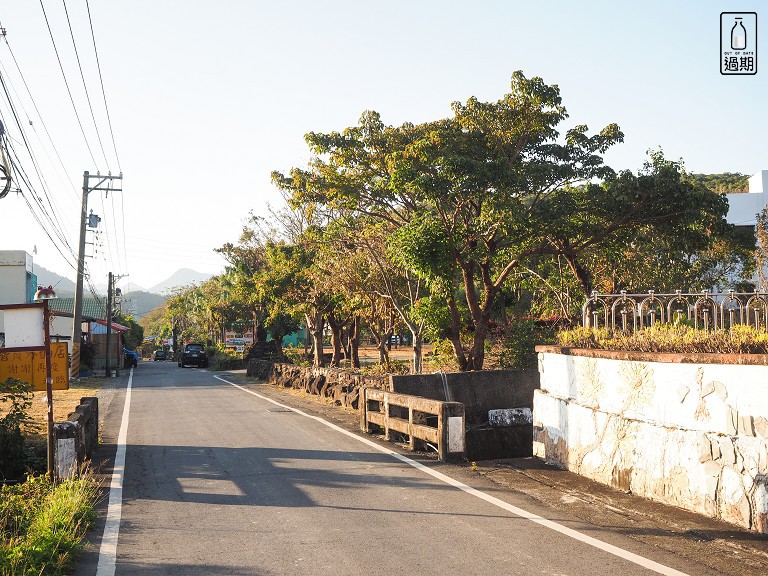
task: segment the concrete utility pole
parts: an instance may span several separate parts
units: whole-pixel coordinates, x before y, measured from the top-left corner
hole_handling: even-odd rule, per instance
[[[111,336],[112,314],[112,302],[113,284],[114,278],[112,272],[109,272],[108,277],[108,285],[107,306],[105,318],[107,324],[106,327],[106,344],[105,367],[105,377],[111,377],[110,364],[110,344]]]
[[[99,174],[93,175],[85,171],[83,177],[79,246],[76,286],[73,316],[72,353],[71,357],[70,378],[80,378],[80,359],[82,332],[83,286],[85,251],[86,227],[88,223],[87,204],[89,194],[94,191],[104,191],[108,193],[112,191],[122,191],[122,188],[112,188],[112,181],[122,180],[122,174],[115,176],[110,175],[104,176]],[[91,180],[98,180],[92,187]],[[102,187],[105,182],[109,183],[107,187]]]

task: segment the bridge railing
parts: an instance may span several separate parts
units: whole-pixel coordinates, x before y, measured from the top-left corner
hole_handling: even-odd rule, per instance
[[[425,443],[430,443],[437,448],[439,460],[458,460],[465,456],[465,414],[464,405],[460,403],[440,401],[421,397],[389,392],[375,388],[366,387],[362,391],[360,406],[360,422],[362,431],[371,432],[374,425],[384,430],[384,438],[389,441],[394,431],[408,436],[409,446],[412,450],[423,448]]]
[[[683,320],[692,323],[694,327],[706,330],[729,328],[736,325],[744,325],[766,330],[768,326],[768,294],[759,292],[747,293],[738,293],[734,291],[716,293],[705,291],[694,293],[684,293],[678,290],[673,293],[656,293],[652,290],[644,294],[633,294],[623,291],[618,294],[600,294],[595,290],[582,307],[582,323],[584,327],[595,327],[606,328],[616,331],[628,331],[633,332],[653,325],[658,322],[674,323]]]

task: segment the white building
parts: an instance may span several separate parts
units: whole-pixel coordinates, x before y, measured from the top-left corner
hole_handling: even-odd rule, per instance
[[[762,170],[749,178],[749,193],[735,193],[726,195],[729,202],[729,211],[727,217],[727,221],[732,224],[739,226],[756,226],[756,216],[768,203],[768,170]]]
[[[12,250],[0,250],[0,304],[23,304],[31,302],[37,289],[37,278],[33,271],[32,256],[24,251]],[[0,333],[4,333],[4,324],[3,315],[0,313]]]

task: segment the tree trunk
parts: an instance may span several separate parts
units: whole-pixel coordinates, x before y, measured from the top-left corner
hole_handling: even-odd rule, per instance
[[[343,340],[342,335],[344,324],[338,320],[334,314],[330,313],[326,318],[331,330],[331,338],[333,354],[331,362],[331,366],[340,368],[343,356]]]
[[[314,352],[314,366],[319,367],[325,366],[323,347],[324,318],[322,311],[315,311],[311,316],[305,314],[308,329],[310,332],[312,337]]]
[[[413,356],[411,369],[413,374],[420,374],[422,371],[422,362],[423,358],[422,349],[422,335],[420,331],[412,331],[413,345]]]
[[[473,323],[474,332],[473,337],[473,343],[468,356],[465,370],[481,370],[484,362],[484,345],[487,336],[493,301],[498,289],[493,286],[487,266],[480,265],[483,287],[483,294],[484,300],[481,306],[475,283],[475,269],[473,263],[462,267],[462,273],[467,302]]]
[[[486,319],[476,324],[473,339],[473,343],[468,355],[466,369],[467,371],[482,370],[484,359],[484,345],[487,334],[488,319]]]
[[[453,294],[448,296],[447,301],[451,317],[451,322],[448,331],[448,338],[452,345],[460,371],[467,371],[467,359],[461,341],[461,316]]]
[[[574,254],[562,254],[568,264],[569,267],[576,277],[580,284],[584,293],[587,298],[591,296],[593,288],[593,276],[591,272],[583,267],[578,260],[577,256]]]
[[[360,368],[359,351],[359,332],[360,320],[359,316],[355,316],[351,324],[349,331],[349,339],[350,357],[353,368]]]

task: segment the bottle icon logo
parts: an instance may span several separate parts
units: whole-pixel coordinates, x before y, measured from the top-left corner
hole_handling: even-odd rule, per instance
[[[757,12],[721,12],[720,17],[720,42],[719,59],[720,75],[756,75],[758,68],[758,39]]]
[[[744,26],[741,18],[735,18],[734,24],[731,30],[731,48],[734,50],[745,50],[747,43],[747,32]]]

